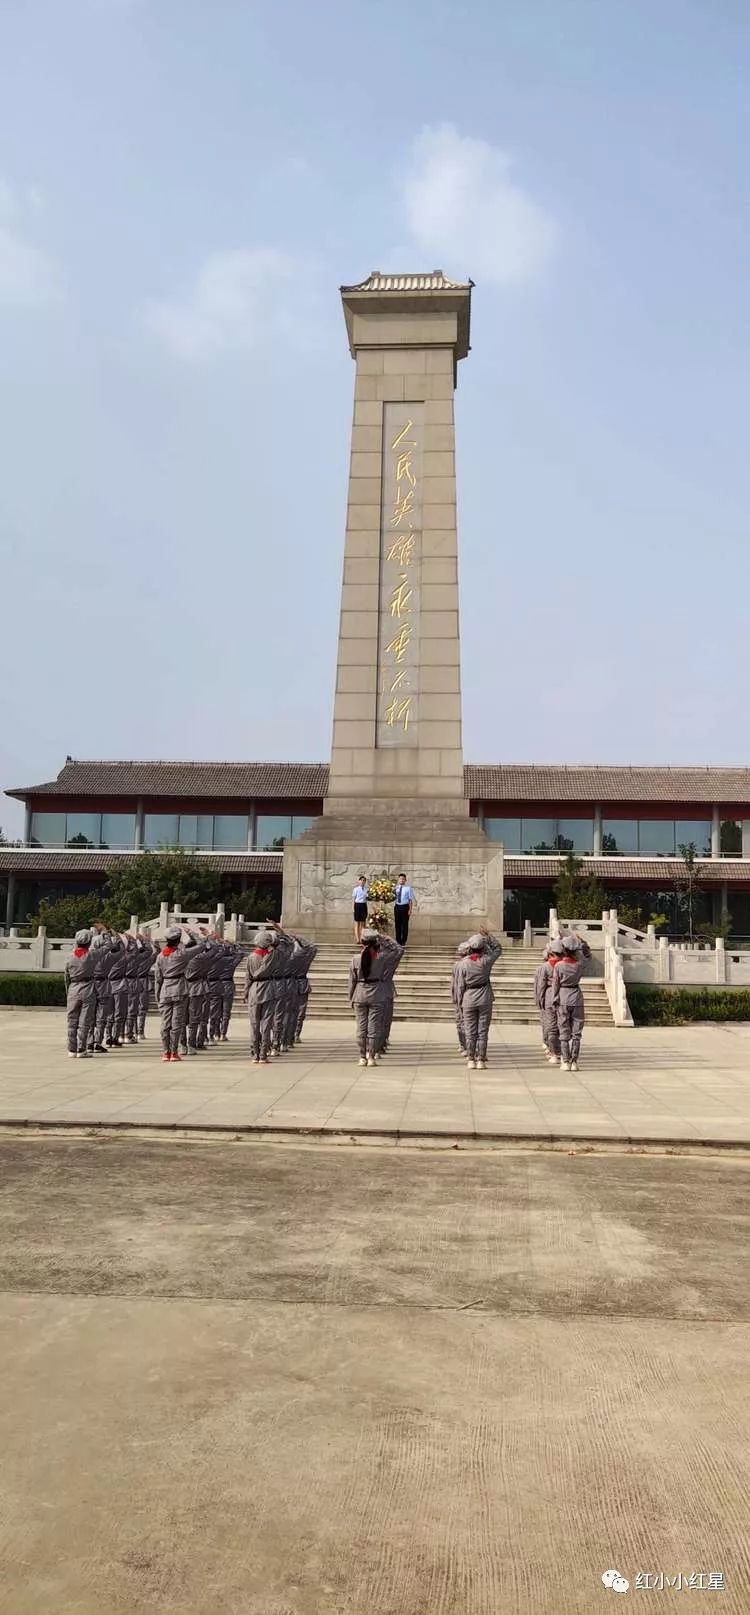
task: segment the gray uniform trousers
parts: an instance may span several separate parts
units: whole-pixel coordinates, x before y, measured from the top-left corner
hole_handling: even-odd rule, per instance
[[[96,978],[94,983],[96,1000],[93,1027],[93,1044],[98,1048],[103,1047],[107,1030],[111,1023],[113,1008],[113,997],[111,984],[106,976]]]
[[[269,979],[250,984],[247,1001],[252,1059],[267,1060],[270,1049],[276,999],[271,990],[273,984]]]
[[[551,988],[547,988],[542,1011],[542,1032],[544,1042],[551,1055],[560,1056],[560,1041],[557,1012],[551,1001]]]
[[[110,1027],[110,1034],[113,1041],[120,1041],[124,1038],[128,1009],[129,985],[127,977],[120,977],[111,982],[113,1000]]]
[[[298,983],[298,997],[296,1009],[296,1017],[294,1041],[300,1041],[311,993],[309,978],[305,975]]]
[[[219,978],[211,977],[208,981],[208,1021],[207,1036],[212,1039],[218,1039],[221,1035],[223,1008],[223,981]]]
[[[186,1028],[183,1033],[183,1048],[188,1045],[193,1048],[202,1047],[205,1040],[202,1036],[204,1011],[208,998],[208,984],[202,977],[187,980],[187,1005]]]
[[[137,1022],[137,1032],[140,1037],[145,1036],[146,1021],[149,1005],[151,983],[150,971],[137,979],[138,989]]]
[[[127,1003],[126,1034],[128,1041],[135,1041],[137,1036],[138,1011],[140,996],[140,979],[135,975],[126,977],[127,989]]]
[[[458,975],[460,968],[460,961],[456,961],[453,966],[452,981],[452,998],[454,1003],[456,1028],[459,1047],[462,1052],[466,1053],[466,1038],[464,1028],[462,1007],[458,995]]]
[[[360,1057],[373,1056],[381,1050],[383,1042],[383,1033],[385,1005],[380,992],[369,998],[364,998],[363,993],[374,989],[358,988],[354,1001],[356,1023],[357,1041]]]
[[[96,1006],[96,995],[94,979],[79,981],[71,981],[67,987],[66,1001],[67,1013],[67,1045],[69,1053],[84,1053],[87,1049],[90,1028],[95,1016]]]
[[[488,984],[482,988],[468,989],[464,994],[461,1006],[466,1043],[467,1057],[472,1060],[486,1060],[489,1030],[491,1022],[494,999],[492,988]]]
[[[582,1031],[585,1018],[583,993],[579,986],[569,987],[562,986],[560,990],[557,1008],[557,1022],[562,1060],[566,1062],[577,1061],[580,1052]]]
[[[235,997],[235,980],[231,979],[223,979],[221,983],[222,995],[221,1025],[220,1029],[222,1038],[226,1038],[231,1018],[233,1005]]]
[[[188,1003],[185,981],[181,978],[173,981],[166,981],[162,984],[159,1002],[161,1038],[163,1053],[177,1054],[183,1041]]]

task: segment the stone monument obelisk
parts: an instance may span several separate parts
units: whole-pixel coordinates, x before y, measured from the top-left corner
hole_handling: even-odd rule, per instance
[[[450,918],[456,929],[485,921],[502,928],[502,855],[470,817],[465,795],[461,730],[458,571],[453,397],[459,361],[469,352],[471,283],[454,283],[437,270],[429,274],[393,275],[375,272],[363,283],[341,289],[350,349],[356,364],[355,391],[329,791],[322,816],[298,841],[284,848],[284,920],[335,933],[350,925],[351,889],[359,872],[406,871],[419,899],[414,923],[425,932]]]

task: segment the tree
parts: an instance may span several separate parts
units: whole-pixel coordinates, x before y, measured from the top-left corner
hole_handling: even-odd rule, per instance
[[[678,849],[683,861],[683,872],[675,881],[675,889],[686,910],[688,935],[692,944],[694,940],[694,913],[698,874],[696,865],[697,859],[697,849],[694,841],[687,844],[680,844]]]
[[[123,929],[134,912],[144,920],[158,916],[161,902],[167,902],[171,909],[176,902],[186,911],[211,911],[220,897],[218,872],[194,853],[176,848],[169,851],[156,852],[144,851],[111,871],[105,887],[105,900],[101,909],[102,918],[116,929]]]
[[[41,900],[37,914],[30,916],[25,923],[34,930],[41,924],[45,927],[49,936],[63,938],[73,937],[77,930],[89,927],[93,918],[100,916],[102,904],[102,890],[91,890],[86,892],[69,895],[53,901]]]
[[[555,901],[558,914],[569,919],[600,918],[605,904],[605,893],[599,882],[594,877],[584,876],[584,861],[571,852],[560,863],[559,875],[554,887]]]

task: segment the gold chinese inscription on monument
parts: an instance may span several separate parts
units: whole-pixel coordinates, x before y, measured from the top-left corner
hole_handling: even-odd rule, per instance
[[[421,556],[423,403],[386,402],[384,412],[380,561],[377,745],[381,746],[416,745],[419,701]]]

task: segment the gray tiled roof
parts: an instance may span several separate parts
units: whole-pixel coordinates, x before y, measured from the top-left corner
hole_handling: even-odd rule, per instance
[[[386,292],[390,291],[405,292],[468,290],[474,283],[470,282],[456,282],[448,279],[440,269],[425,273],[384,273],[376,269],[362,282],[340,288],[342,292]]]
[[[583,857],[583,873],[614,884],[624,880],[648,880],[653,887],[671,886],[675,878],[684,876],[684,863],[676,858]],[[511,854],[504,857],[504,878],[507,885],[522,877],[538,879],[542,878],[552,883],[556,880],[561,860],[560,856],[536,857],[519,857]],[[750,861],[730,859],[714,860],[698,860],[698,878],[702,881],[722,882],[750,884]]]
[[[327,793],[329,765],[317,763],[207,762],[157,760],[149,761],[117,761],[68,759],[55,781],[8,790],[7,795],[23,797],[29,794],[56,794],[106,796],[158,796],[260,799],[265,798],[321,798]]]
[[[48,873],[69,875],[105,873],[113,868],[122,867],[141,855],[134,852],[115,853],[110,851],[32,848],[0,848],[0,875],[9,873],[33,875]],[[230,853],[197,855],[210,861],[219,873],[241,873],[258,874],[281,872],[283,859],[282,853]]]
[[[689,767],[593,765],[467,764],[464,771],[465,795],[473,800],[489,802],[537,802],[551,805],[567,802],[633,802],[750,804],[750,767]],[[317,799],[328,793],[329,764],[315,763],[69,760],[55,780],[11,789],[6,794],[21,798],[30,795],[158,796],[257,799],[288,798]]]
[[[750,767],[684,767],[652,766],[503,764],[468,764],[465,770],[465,793],[473,800],[496,801],[535,801],[553,804],[567,801],[630,802],[750,803]]]

